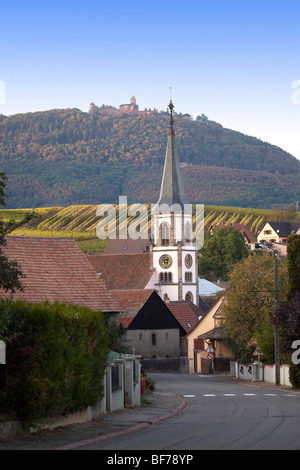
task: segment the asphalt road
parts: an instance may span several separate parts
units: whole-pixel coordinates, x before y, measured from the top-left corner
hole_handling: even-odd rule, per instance
[[[233,382],[225,377],[221,379],[217,376],[195,376],[171,374],[149,374],[156,382],[156,388],[184,396],[190,405],[182,414],[135,433],[128,434],[117,440],[110,440],[79,448],[83,450],[153,450],[157,451],[220,450],[293,450],[300,449],[300,394],[292,391],[273,388],[256,387]]]

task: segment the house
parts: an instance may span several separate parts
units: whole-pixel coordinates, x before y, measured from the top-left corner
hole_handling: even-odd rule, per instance
[[[124,344],[138,355],[142,355],[141,363],[145,371],[180,371],[181,339],[185,334],[185,330],[155,290],[149,289],[135,289],[129,290],[113,291],[121,310],[120,320],[126,331],[126,335],[124,339]]]
[[[225,301],[225,297],[223,294],[204,316],[191,332],[187,333],[187,346],[189,366],[189,373],[196,373],[201,374],[225,371],[229,371],[229,360],[232,355],[230,348],[225,345],[223,341],[226,336],[224,333],[222,326],[222,321],[224,318],[222,307]],[[210,352],[209,347],[213,349],[211,359],[208,355]]]
[[[260,244],[272,244],[272,247],[278,250],[281,256],[286,256],[287,252],[287,237],[292,234],[300,234],[300,221],[293,221],[289,222],[266,222],[260,231],[257,237],[257,242]]]
[[[300,221],[294,221],[292,222],[266,222],[260,231],[256,241],[259,243],[263,243],[267,242],[274,243],[286,243],[288,236],[292,234],[300,234]]]
[[[231,224],[219,225],[211,225],[209,229],[211,231],[212,231],[217,228],[232,228],[239,231],[244,236],[246,244],[250,250],[255,250],[257,241],[256,239],[250,231],[244,224],[234,223],[229,223]]]
[[[15,300],[21,299],[34,303],[41,303],[46,301],[50,303],[57,302],[87,307],[94,311],[101,311],[105,314],[119,314],[119,305],[103,281],[97,275],[74,239],[64,238],[31,237],[19,236],[7,236],[3,252],[9,261],[16,261],[20,266],[22,272],[25,277],[21,279],[23,290],[12,294]],[[10,298],[11,293],[0,289],[0,298]]]

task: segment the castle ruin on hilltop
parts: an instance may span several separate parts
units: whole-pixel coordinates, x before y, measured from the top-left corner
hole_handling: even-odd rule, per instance
[[[142,111],[139,110],[139,106],[136,104],[136,100],[135,96],[131,96],[130,103],[126,104],[121,104],[118,109],[112,106],[106,105],[102,105],[101,107],[97,106],[92,102],[89,106],[89,113],[92,114],[113,115],[125,113],[136,114],[149,114],[157,111],[156,109],[152,110],[150,109],[146,109]]]

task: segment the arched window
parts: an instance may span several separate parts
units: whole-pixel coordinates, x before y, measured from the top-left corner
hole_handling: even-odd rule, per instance
[[[190,243],[192,240],[192,227],[190,222],[188,221],[187,221],[184,226],[184,235],[185,241],[186,243]]]
[[[190,291],[186,293],[185,299],[186,301],[193,302],[193,296],[191,292]]]
[[[168,223],[167,222],[163,222],[160,226],[160,237],[162,245],[169,245],[170,239],[170,227]]]

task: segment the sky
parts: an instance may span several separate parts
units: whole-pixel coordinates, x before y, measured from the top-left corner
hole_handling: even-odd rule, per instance
[[[166,110],[170,99],[170,86],[176,113],[189,113],[195,118],[203,113],[211,120],[218,122],[224,127],[250,135],[280,147],[300,160],[300,0],[80,0],[36,0],[8,1],[0,0],[0,114],[8,115],[53,109],[78,108],[87,113],[91,101],[99,106],[103,104],[117,107],[130,101],[131,96],[135,96],[140,109]]]

